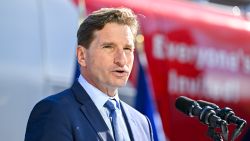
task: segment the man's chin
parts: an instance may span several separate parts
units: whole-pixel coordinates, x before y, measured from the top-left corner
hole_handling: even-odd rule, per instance
[[[122,82],[118,82],[115,84],[114,85],[119,88],[122,87],[126,86],[127,82],[128,81],[124,81]]]

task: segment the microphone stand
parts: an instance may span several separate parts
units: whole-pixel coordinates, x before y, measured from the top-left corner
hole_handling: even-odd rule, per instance
[[[221,134],[216,132],[214,127],[209,126],[208,129],[208,136],[210,137],[215,141],[223,141],[223,139],[221,135],[219,135]]]
[[[226,141],[228,141],[228,130],[226,121],[222,120],[218,122],[220,123],[218,124],[219,123],[210,123],[208,127],[208,133],[207,133],[209,137],[210,137],[215,141],[223,141],[223,137],[225,140]],[[217,128],[219,124],[220,126],[222,133],[218,132],[216,132],[216,126]]]
[[[234,141],[240,134],[242,130],[245,126],[247,124],[245,120],[241,119],[238,121],[238,124],[232,135],[231,141]]]

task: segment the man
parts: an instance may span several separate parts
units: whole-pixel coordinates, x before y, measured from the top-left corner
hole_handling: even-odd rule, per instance
[[[120,100],[118,96],[118,88],[126,84],[132,68],[134,57],[135,41],[135,37],[137,33],[138,25],[136,17],[130,9],[124,8],[104,8],[90,14],[81,25],[77,34],[78,40],[77,57],[80,68],[81,75],[79,77],[78,81],[74,82],[72,87],[58,94],[46,98],[38,103],[32,111],[26,129],[25,141],[115,141],[149,141],[153,140],[151,126],[149,120],[144,116],[128,105]]]

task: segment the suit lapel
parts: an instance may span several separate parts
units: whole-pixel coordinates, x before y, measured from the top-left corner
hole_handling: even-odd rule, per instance
[[[126,126],[127,126],[131,141],[135,141],[133,140],[141,138],[135,133],[138,133],[137,126],[135,120],[133,119],[133,115],[131,115],[127,107],[126,108],[126,103],[125,103],[121,101],[120,104],[121,102],[121,107],[123,115],[125,120]]]
[[[72,88],[74,95],[78,101],[78,102],[82,104],[81,109],[81,110],[93,128],[94,128],[101,140],[106,141],[114,141],[112,137],[111,133],[103,118],[102,117],[101,113],[99,111],[89,96],[80,84],[76,81],[73,85]]]

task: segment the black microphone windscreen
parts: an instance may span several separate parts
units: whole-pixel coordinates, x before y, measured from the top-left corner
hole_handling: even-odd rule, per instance
[[[201,100],[197,100],[198,104],[202,107],[209,106],[215,109],[219,109],[219,107],[215,104],[207,101]]]
[[[195,105],[195,101],[189,98],[184,96],[181,96],[177,98],[175,104],[176,108],[182,112],[188,115],[190,115],[190,111],[191,113],[190,109],[193,108],[191,107]]]

